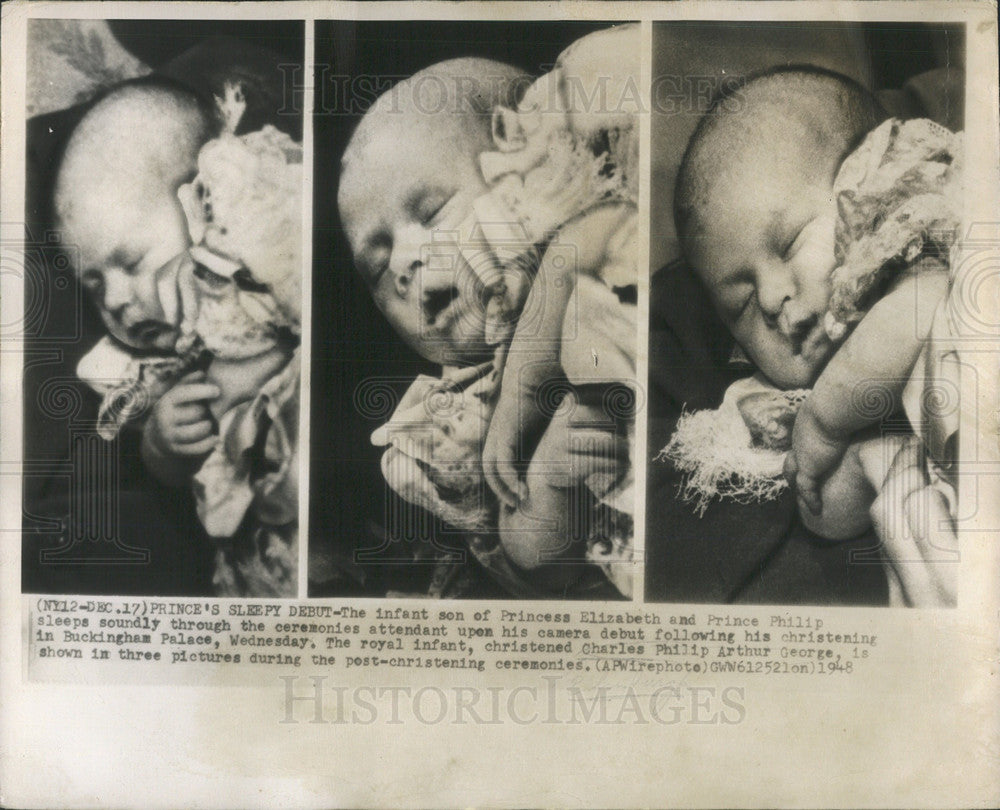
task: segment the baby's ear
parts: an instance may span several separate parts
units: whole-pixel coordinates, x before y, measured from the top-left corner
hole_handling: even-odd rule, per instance
[[[514,110],[501,106],[494,108],[492,119],[492,130],[493,140],[500,152],[514,152],[525,148],[527,143],[525,133],[520,121],[519,114]]]

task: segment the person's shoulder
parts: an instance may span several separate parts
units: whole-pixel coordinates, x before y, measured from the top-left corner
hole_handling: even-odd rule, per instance
[[[965,70],[949,66],[934,69],[912,76],[901,88],[882,90],[877,94],[880,102],[887,111],[903,119],[928,118],[956,133],[964,128],[964,98]]]
[[[717,343],[721,334],[729,335],[715,312],[706,290],[688,264],[682,259],[677,259],[662,267],[652,275],[650,283],[650,328],[654,330],[660,327],[689,334],[696,343],[709,339],[713,344]]]
[[[650,310],[653,317],[667,314],[674,302],[684,299],[697,297],[699,291],[691,270],[683,259],[675,259],[657,270],[651,275],[650,284]]]

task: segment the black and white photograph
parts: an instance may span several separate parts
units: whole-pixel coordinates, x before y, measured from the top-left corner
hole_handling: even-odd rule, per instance
[[[298,568],[298,429],[302,264],[302,115],[286,92],[286,82],[302,69],[304,29],[300,21],[107,20],[35,19],[28,24],[26,80],[27,147],[24,354],[24,412],[22,588],[25,592],[124,595],[296,596]]]
[[[960,367],[954,298],[955,244],[962,234],[965,28],[960,25],[909,23],[658,22],[653,32],[651,265],[645,596],[648,601],[686,602],[943,606],[956,602]]]
[[[320,21],[316,28],[315,156],[309,596],[356,595],[619,600],[632,597],[638,274],[636,265],[639,132],[639,26],[591,22],[396,22],[352,24]]]
[[[649,0],[645,2],[449,0],[6,1],[0,15],[0,808],[169,808],[1000,807],[1000,541],[1000,59],[996,0]]]

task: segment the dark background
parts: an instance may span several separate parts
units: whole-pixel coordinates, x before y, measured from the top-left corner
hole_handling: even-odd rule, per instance
[[[378,465],[383,449],[372,447],[368,436],[391,415],[391,395],[386,408],[357,408],[355,393],[363,382],[383,379],[398,397],[419,373],[441,373],[406,347],[375,307],[367,288],[355,272],[336,209],[339,160],[357,122],[373,98],[399,80],[442,60],[468,56],[491,58],[518,66],[534,77],[547,71],[565,48],[585,34],[608,27],[608,22],[412,22],[384,23],[317,22],[316,35],[317,86],[314,121],[314,236],[312,320],[310,535],[310,595],[361,593],[383,596],[387,589],[415,592],[426,591],[431,566],[412,563],[422,541],[433,534],[438,544],[457,548],[461,539],[427,520],[403,540],[399,532],[390,543],[385,541],[386,510],[398,507],[396,496],[387,489]],[[330,561],[341,575],[330,579]],[[477,596],[491,595],[488,582]],[[363,563],[358,566],[355,551],[363,552]]]

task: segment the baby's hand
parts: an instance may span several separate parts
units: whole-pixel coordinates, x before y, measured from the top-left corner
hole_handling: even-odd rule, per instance
[[[792,433],[792,447],[785,459],[784,474],[797,493],[800,499],[815,516],[822,512],[821,488],[824,480],[835,470],[850,443],[829,434],[819,422],[806,399],[796,416]]]
[[[498,401],[490,422],[483,450],[483,468],[487,482],[504,505],[515,509],[527,496],[527,487],[516,465],[526,466],[530,459],[519,457],[524,446],[531,446],[538,440],[557,407],[557,400],[562,372],[555,355],[535,352],[515,352],[516,338],[507,357]],[[546,392],[545,388],[548,383],[557,383],[553,390]]]
[[[198,371],[185,376],[155,404],[145,429],[145,438],[160,454],[192,457],[207,454],[212,448],[216,440],[214,433],[216,425],[208,406],[209,402],[218,398],[222,392],[217,386],[205,382],[205,372]]]

